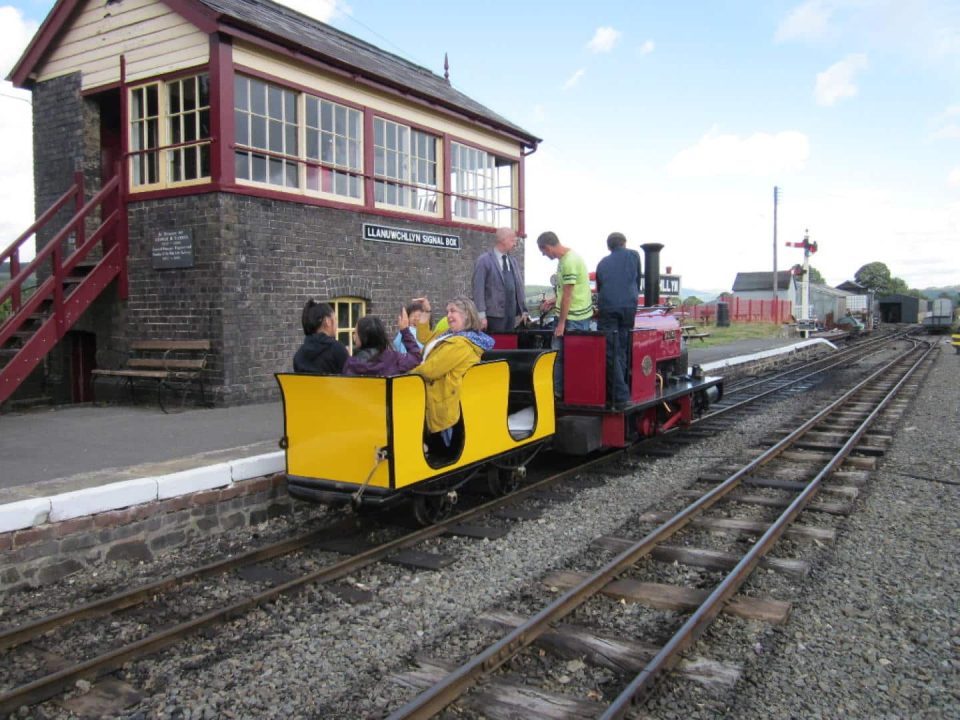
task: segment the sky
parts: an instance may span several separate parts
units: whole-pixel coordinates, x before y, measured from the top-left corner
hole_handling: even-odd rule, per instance
[[[632,248],[647,242],[664,243],[660,266],[681,275],[684,288],[729,290],[737,273],[774,269],[774,186],[781,188],[777,214],[777,268],[782,270],[802,261],[802,251],[785,245],[808,236],[819,245],[810,262],[832,286],[849,279],[866,263],[879,261],[914,288],[960,284],[960,2],[956,0],[659,1],[611,0],[561,4],[539,0],[487,0],[482,3],[368,0],[282,0],[286,4],[442,75],[446,52],[453,86],[544,140],[526,162],[526,283],[545,284],[556,265],[537,252],[535,238],[551,229],[592,268],[606,253],[605,239],[612,230],[625,233]],[[0,199],[0,242],[11,240],[33,221],[29,93],[0,86]],[[54,3],[50,0],[0,1],[0,63],[7,74]]]

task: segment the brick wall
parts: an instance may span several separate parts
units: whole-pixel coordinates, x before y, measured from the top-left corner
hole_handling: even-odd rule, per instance
[[[326,300],[341,296],[356,296],[368,301],[368,311],[381,317],[393,329],[400,306],[415,296],[427,295],[435,304],[434,321],[441,316],[446,299],[469,293],[473,266],[477,256],[491,246],[493,234],[479,230],[443,228],[426,222],[387,218],[351,211],[228,193],[206,193],[191,196],[130,202],[128,208],[130,239],[128,302],[119,302],[114,288],[108,289],[74,328],[96,334],[98,366],[115,368],[126,354],[129,341],[137,339],[211,339],[214,347],[209,380],[216,403],[229,405],[269,400],[279,397],[273,373],[291,369],[292,356],[301,342],[300,313],[307,298]],[[99,187],[100,101],[81,96],[79,73],[39,83],[34,91],[34,145],[37,212],[46,208],[71,184],[75,169],[84,171],[89,195]],[[363,222],[460,235],[460,251],[362,240],[361,233]],[[194,240],[194,266],[189,268],[156,270],[152,267],[151,250],[158,231],[190,229]],[[69,400],[68,342],[49,355],[42,381],[57,400]]]
[[[392,329],[400,306],[414,296],[428,295],[437,307],[433,319],[438,319],[447,298],[470,293],[472,269],[477,256],[491,245],[493,237],[489,232],[459,229],[453,232],[461,237],[461,251],[362,240],[361,231],[363,222],[450,233],[449,229],[418,222],[390,219],[355,212],[241,195],[215,193],[130,204],[130,296],[123,339],[118,332],[111,344],[121,348],[126,339],[172,337],[213,339],[215,354],[212,383],[217,403],[231,405],[275,399],[279,395],[272,373],[291,370],[292,356],[302,341],[300,313],[307,298],[323,300],[341,296],[357,296],[367,300],[369,313],[381,316]],[[191,229],[194,238],[195,265],[190,269],[153,270],[149,249],[158,230]]]
[[[206,491],[100,514],[81,517],[8,533],[0,533],[0,592],[9,592],[22,588],[44,586],[76,572],[114,561],[150,561],[168,551],[207,536],[240,527],[258,525],[270,519],[295,512],[281,474],[241,482],[228,488]]]

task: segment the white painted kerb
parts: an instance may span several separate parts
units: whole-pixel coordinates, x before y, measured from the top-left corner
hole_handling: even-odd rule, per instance
[[[63,493],[49,497],[30,499],[0,505],[0,533],[24,529],[48,522],[56,522],[120,509],[136,505],[212,489],[227,487],[241,481],[285,471],[285,452],[278,451],[164,475],[123,481]]]
[[[823,338],[815,338],[789,345],[748,355],[739,356],[700,365],[705,373],[718,370],[785,354],[790,353],[820,344],[824,344],[833,350],[837,350],[837,346]]]

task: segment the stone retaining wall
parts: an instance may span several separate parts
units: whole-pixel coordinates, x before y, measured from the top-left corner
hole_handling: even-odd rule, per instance
[[[236,483],[224,488],[209,490],[93,515],[89,515],[0,534],[0,592],[46,585],[73,573],[116,560],[151,560],[167,551],[208,535],[248,525],[252,526],[290,512],[292,508],[282,473]]]

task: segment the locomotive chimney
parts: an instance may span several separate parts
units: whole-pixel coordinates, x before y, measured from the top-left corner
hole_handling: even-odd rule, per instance
[[[644,252],[645,257],[644,264],[644,305],[648,307],[659,305],[659,287],[660,283],[659,260],[660,252],[664,246],[659,243],[646,243],[641,246]]]

